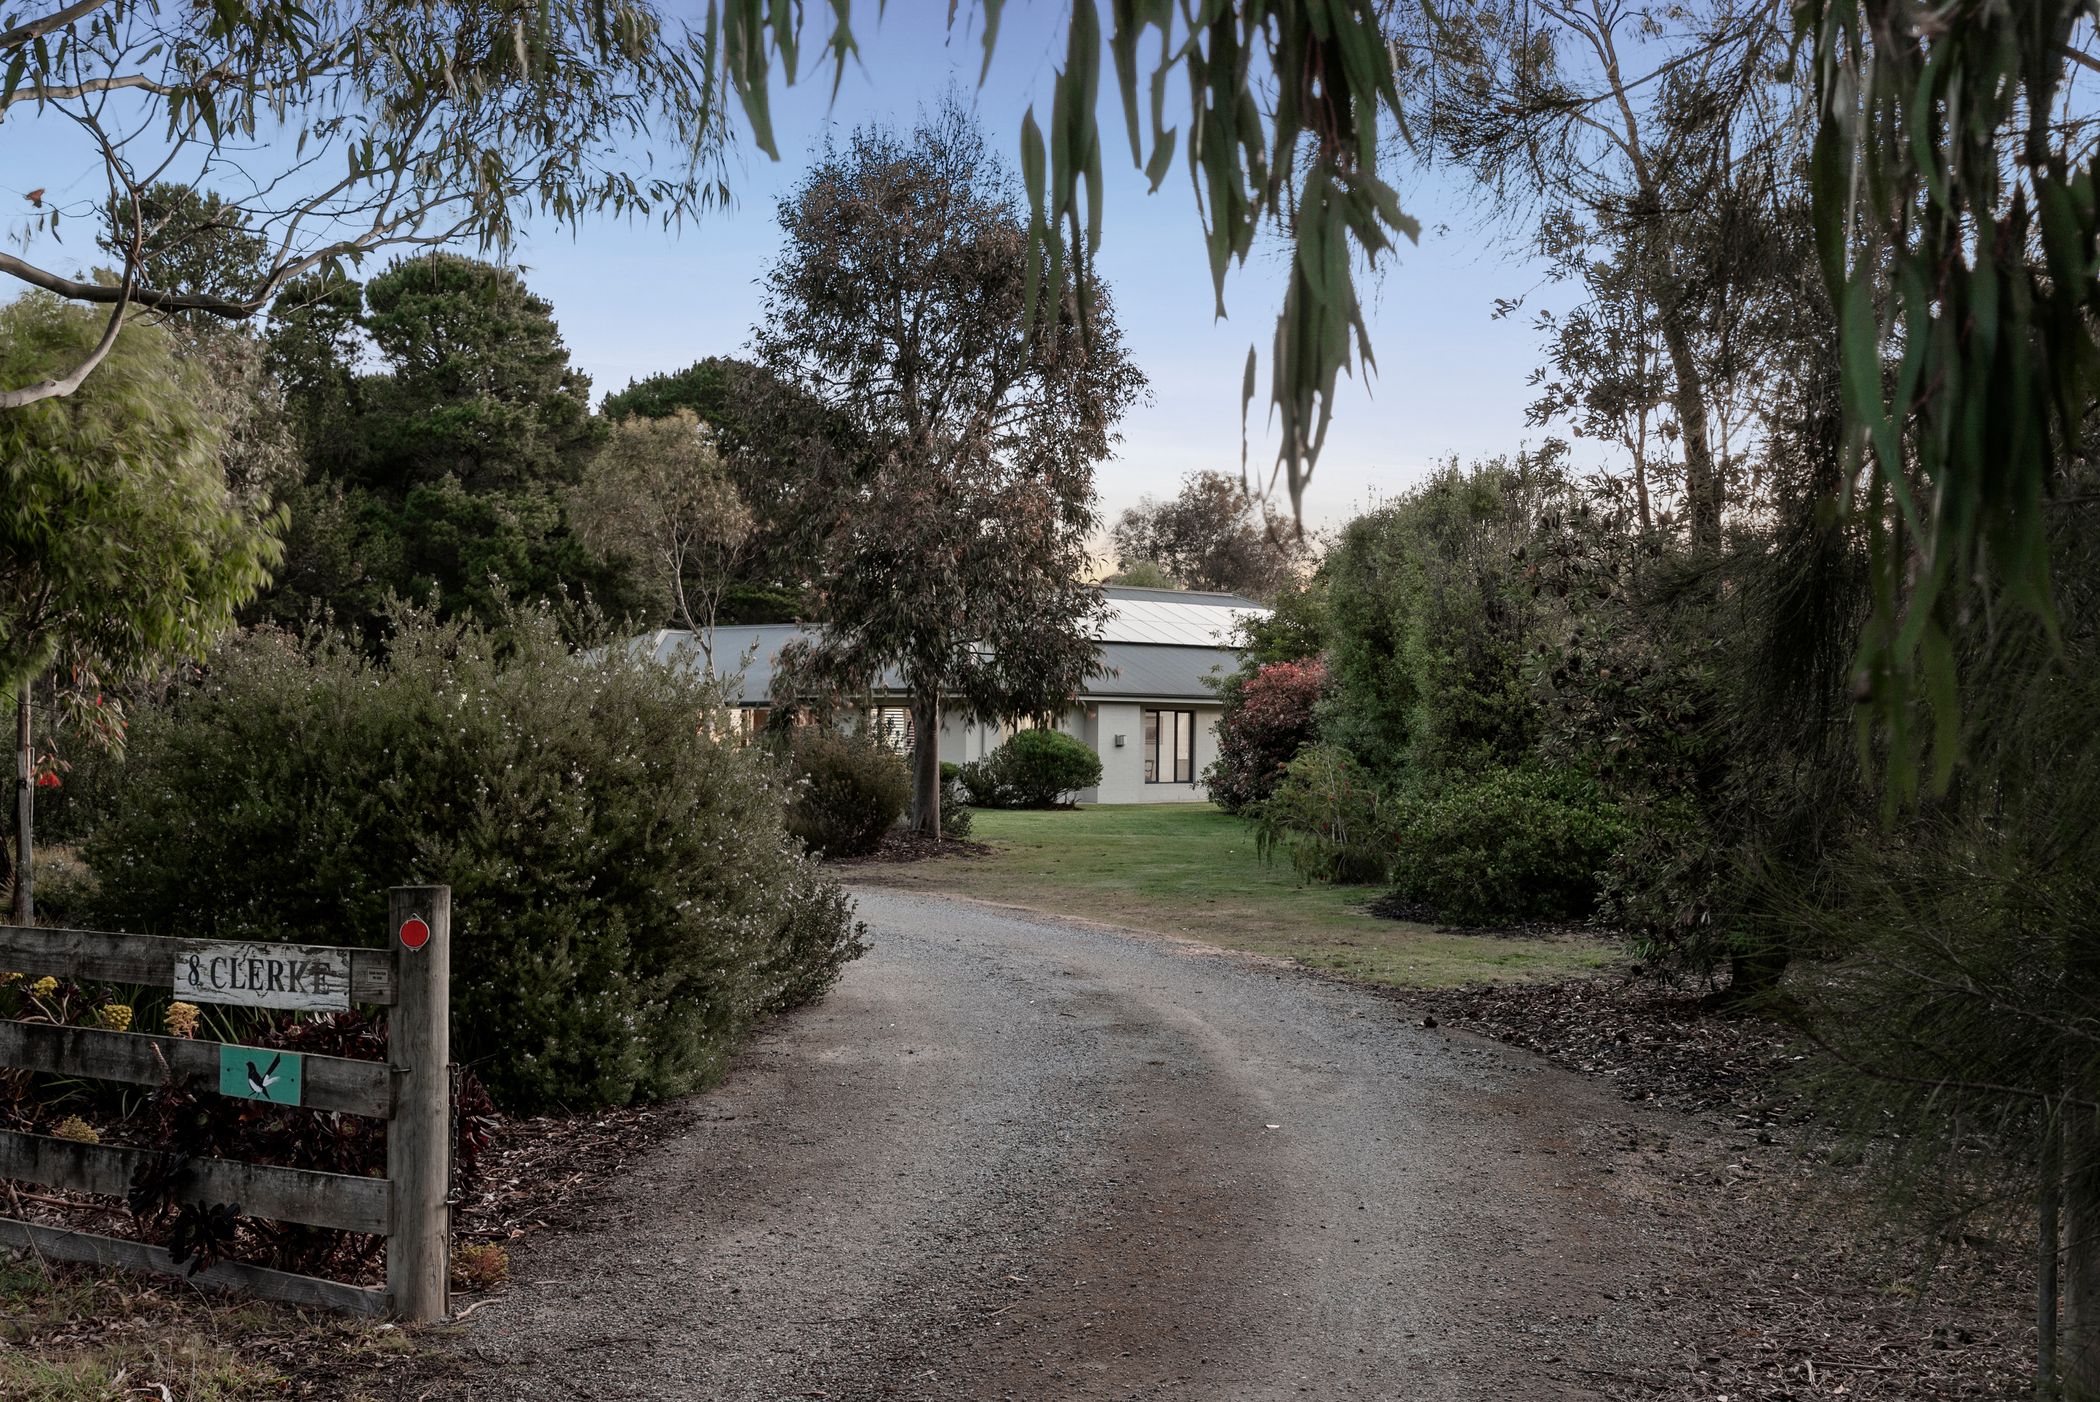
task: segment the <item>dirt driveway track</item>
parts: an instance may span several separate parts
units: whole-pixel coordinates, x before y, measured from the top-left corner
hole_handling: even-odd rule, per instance
[[[957,900],[870,890],[857,892],[875,946],[824,1002],[773,1025],[678,1134],[600,1205],[596,1229],[530,1239],[516,1254],[511,1292],[472,1314],[444,1380],[424,1379],[416,1395],[508,1399],[1217,1399],[1552,1399],[1598,1397],[1639,1354],[1642,1330],[1613,1316],[1626,1271],[1667,1278],[1676,1247],[1613,1191],[1613,1141],[1629,1112],[1603,1088],[1466,1036],[1422,1028],[1390,1000],[1190,943],[1103,930]]]

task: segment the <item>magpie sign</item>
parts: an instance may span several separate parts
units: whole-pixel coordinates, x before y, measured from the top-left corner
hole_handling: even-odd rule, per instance
[[[223,1044],[219,1048],[219,1090],[223,1095],[289,1106],[302,1104],[303,1058],[300,1053]]]

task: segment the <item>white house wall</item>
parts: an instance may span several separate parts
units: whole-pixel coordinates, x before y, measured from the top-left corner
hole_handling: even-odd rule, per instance
[[[1093,746],[1102,759],[1103,773],[1101,784],[1078,795],[1081,803],[1122,804],[1207,801],[1208,796],[1200,777],[1216,756],[1215,728],[1222,710],[1219,705],[1196,702],[1163,703],[1157,708],[1195,711],[1194,783],[1146,783],[1144,777],[1143,710],[1156,708],[1142,703],[1100,701],[1086,705],[1087,716],[1079,735]]]
[[[1078,802],[1090,804],[1124,804],[1208,801],[1201,775],[1217,755],[1215,728],[1223,709],[1217,704],[1190,701],[1147,703],[1101,701],[1074,706],[1059,721],[1058,728],[1082,740],[1102,758],[1102,783],[1077,795]],[[1195,711],[1194,783],[1145,783],[1143,769],[1143,711],[1147,709],[1178,709]],[[941,759],[950,763],[967,763],[996,749],[1012,734],[1010,726],[967,723],[959,713],[945,711],[938,746]]]

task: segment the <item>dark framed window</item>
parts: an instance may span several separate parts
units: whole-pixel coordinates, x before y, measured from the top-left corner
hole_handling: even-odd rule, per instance
[[[1193,783],[1195,775],[1193,766],[1195,714],[1192,710],[1154,709],[1143,709],[1143,749],[1144,779],[1145,783]]]

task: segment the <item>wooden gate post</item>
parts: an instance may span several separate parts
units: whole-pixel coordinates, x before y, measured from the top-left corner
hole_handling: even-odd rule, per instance
[[[449,1197],[452,1144],[449,1045],[449,971],[450,891],[448,886],[394,887],[389,892],[389,940],[397,958],[398,992],[388,1026],[388,1058],[395,1098],[393,1118],[388,1128],[388,1172],[392,1194],[386,1258],[386,1286],[389,1314],[415,1323],[444,1320],[449,1308]]]

